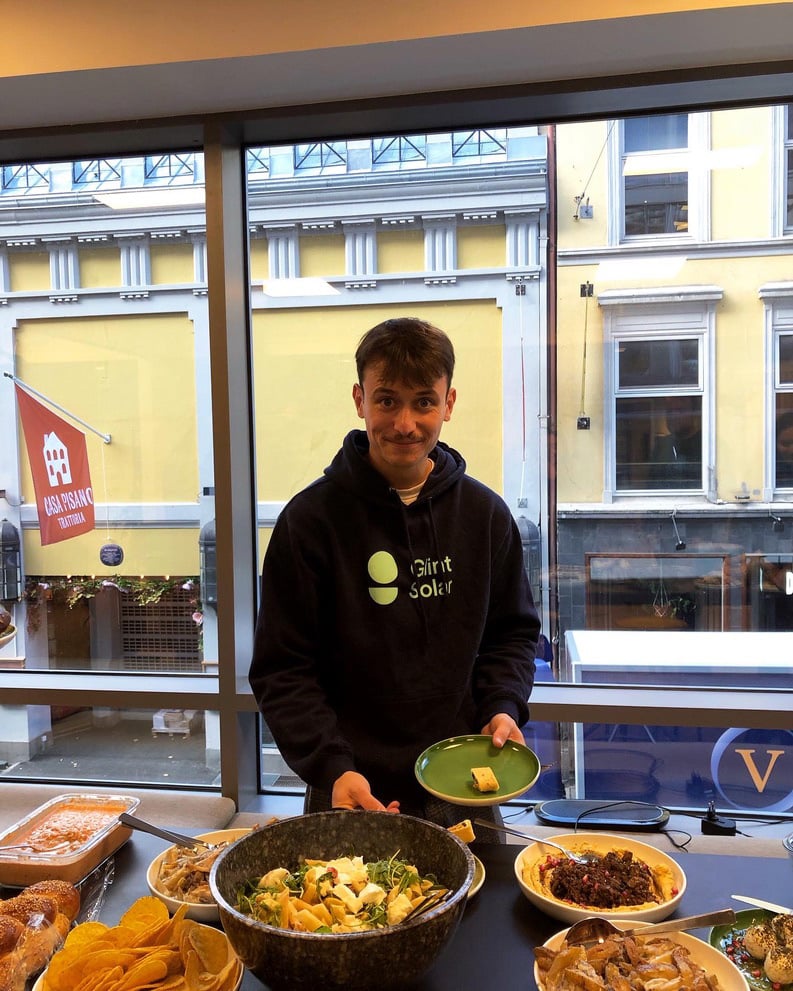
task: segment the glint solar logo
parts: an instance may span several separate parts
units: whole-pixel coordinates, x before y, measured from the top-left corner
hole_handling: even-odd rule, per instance
[[[370,579],[377,584],[369,587],[369,594],[373,601],[380,605],[388,605],[394,602],[398,593],[398,588],[393,584],[396,580],[398,575],[398,567],[394,558],[388,551],[377,551],[369,559],[367,568]]]

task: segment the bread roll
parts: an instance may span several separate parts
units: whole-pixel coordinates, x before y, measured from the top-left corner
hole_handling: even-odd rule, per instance
[[[58,906],[54,899],[46,895],[27,894],[24,890],[23,893],[10,899],[0,902],[0,913],[15,918],[26,925],[32,920],[42,917],[46,922],[53,923],[58,913]]]
[[[28,977],[32,976],[46,967],[55,950],[61,945],[70,924],[68,920],[63,916],[66,926],[66,931],[56,923],[43,922],[40,926],[27,925],[12,955],[19,958],[22,968]]]
[[[25,987],[27,980],[27,974],[24,972],[21,961],[13,952],[0,958],[0,991],[25,991]]]
[[[70,921],[74,921],[80,909],[80,894],[77,888],[69,882],[61,880],[44,880],[29,886],[25,890],[25,894],[43,895],[54,900],[60,913],[64,914]]]
[[[0,957],[5,954],[10,952],[15,948],[24,929],[24,925],[17,919],[10,916],[0,915]]]
[[[47,966],[52,955],[64,941],[80,907],[79,891],[67,881],[50,880],[36,883],[23,890],[21,894],[9,899],[0,901],[0,991],[25,991],[27,980]]]

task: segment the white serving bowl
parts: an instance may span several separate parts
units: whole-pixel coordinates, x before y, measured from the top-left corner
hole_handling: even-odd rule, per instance
[[[170,913],[173,914],[185,903],[181,900],[170,896],[157,888],[157,880],[162,862],[169,851],[177,848],[171,847],[164,851],[153,860],[149,866],[146,878],[150,892],[161,900],[168,908]],[[202,923],[218,923],[219,917],[217,904],[214,900],[210,903],[194,903],[188,902],[187,917]],[[250,828],[224,829],[198,834],[196,838],[204,840],[210,843],[225,843],[230,844],[252,832]]]
[[[720,991],[750,991],[749,986],[743,974],[725,955],[706,942],[682,932],[669,932],[658,938],[667,938],[687,948],[693,961],[705,970],[708,974],[716,977]],[[568,930],[565,929],[549,938],[543,945],[552,950],[558,950],[561,946]],[[611,919],[614,925],[621,929],[646,926],[651,923],[632,920]],[[545,991],[536,962],[534,968],[534,976],[536,987],[541,991]]]
[[[575,852],[589,851],[602,855],[614,850],[629,850],[634,856],[647,864],[651,870],[667,872],[671,882],[672,894],[667,900],[644,908],[621,907],[610,909],[582,906],[558,899],[534,886],[524,876],[524,868],[545,860],[546,856],[560,854],[554,847],[535,841],[519,851],[514,864],[515,876],[522,892],[534,905],[551,917],[570,923],[595,915],[601,915],[613,919],[650,922],[660,921],[671,915],[681,900],[686,887],[686,876],[677,862],[651,845],[618,835],[598,832],[578,832],[550,837],[556,843]]]

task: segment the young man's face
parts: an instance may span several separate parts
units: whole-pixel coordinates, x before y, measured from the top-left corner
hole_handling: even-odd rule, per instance
[[[436,445],[443,423],[450,419],[456,396],[455,390],[447,387],[447,378],[443,376],[430,385],[414,387],[401,382],[385,382],[382,377],[382,365],[375,364],[364,369],[362,385],[357,383],[353,387],[353,397],[358,415],[365,421],[370,448],[369,453],[371,464],[396,488],[407,488],[419,483],[427,476],[427,455]]]

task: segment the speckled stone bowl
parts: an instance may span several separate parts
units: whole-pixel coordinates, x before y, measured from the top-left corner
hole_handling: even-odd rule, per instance
[[[476,866],[469,849],[444,828],[408,815],[376,812],[334,810],[286,819],[253,831],[220,854],[211,871],[209,885],[219,908],[221,924],[242,962],[272,991],[321,988],[366,991],[399,988],[415,981],[430,967],[459,924]],[[235,910],[236,892],[245,881],[280,866],[294,869],[304,858],[331,859],[349,854],[362,856],[365,861],[382,859],[397,854],[414,863],[421,874],[431,873],[455,892],[447,902],[403,924],[367,932],[324,934],[294,932],[263,924]]]

